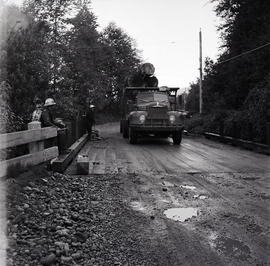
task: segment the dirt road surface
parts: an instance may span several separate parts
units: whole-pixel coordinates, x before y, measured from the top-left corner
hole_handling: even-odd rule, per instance
[[[119,134],[119,125],[114,123],[97,127],[103,140],[89,142],[79,153],[89,155],[89,175],[97,177],[115,174],[121,181],[121,194],[122,200],[130,209],[138,214],[141,220],[137,218],[131,223],[132,217],[123,215],[121,226],[136,228],[139,232],[138,238],[145,240],[145,252],[155,257],[155,264],[160,265],[270,265],[270,212],[269,208],[270,194],[270,157],[239,148],[210,141],[203,138],[184,137],[181,146],[173,146],[171,139],[143,139],[136,145],[131,145]],[[68,175],[76,174],[75,161],[67,170]]]

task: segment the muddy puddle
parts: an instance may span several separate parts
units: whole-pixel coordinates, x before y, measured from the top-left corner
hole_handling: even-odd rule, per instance
[[[197,188],[195,186],[187,185],[181,185],[182,188],[191,190],[195,190]]]
[[[199,212],[197,208],[188,207],[186,208],[172,208],[165,211],[164,210],[164,215],[165,213],[166,217],[175,221],[185,222],[187,220],[198,215],[198,211]]]
[[[174,184],[167,181],[163,181],[161,184],[164,186],[169,187],[174,187]]]
[[[209,197],[205,195],[194,195],[193,198],[196,199],[206,199]]]
[[[141,202],[137,201],[134,201],[130,203],[131,206],[134,210],[139,211],[145,211],[145,208]]]

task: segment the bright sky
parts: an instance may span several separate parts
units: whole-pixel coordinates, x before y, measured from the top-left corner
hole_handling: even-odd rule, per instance
[[[92,0],[93,13],[98,17],[98,22],[102,28],[112,21],[125,30],[130,36],[136,40],[138,49],[142,51],[142,56],[145,61],[153,63],[156,69],[156,75],[159,80],[159,85],[170,86],[174,86],[182,88],[186,87],[199,76],[199,29],[202,28],[203,50],[203,58],[208,57],[215,59],[218,53],[219,41],[216,29],[219,20],[215,15],[212,5],[209,0],[124,0]]]
[[[92,0],[92,11],[96,16],[101,29],[106,26],[111,22],[114,22],[136,41],[137,48],[142,51],[142,57],[145,62],[150,62],[154,64],[156,70],[155,74],[159,80],[159,85],[179,87],[181,88],[188,87],[191,82],[196,80],[199,75],[199,29],[202,28],[203,50],[203,58],[208,57],[215,59],[218,53],[219,41],[218,34],[216,30],[219,20],[215,15],[212,5],[209,0],[124,0]],[[23,0],[11,0],[7,2],[20,3]]]

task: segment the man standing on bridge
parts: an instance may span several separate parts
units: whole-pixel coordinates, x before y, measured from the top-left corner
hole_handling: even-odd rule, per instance
[[[90,104],[87,112],[86,113],[86,125],[88,133],[89,138],[91,138],[92,127],[95,123],[95,119],[94,110],[95,106],[92,104]]]
[[[54,114],[54,108],[56,104],[53,98],[47,98],[45,101],[44,107],[41,115],[40,120],[42,127],[46,127],[51,126],[59,128],[58,127],[58,126],[54,121],[54,117],[53,112]]]

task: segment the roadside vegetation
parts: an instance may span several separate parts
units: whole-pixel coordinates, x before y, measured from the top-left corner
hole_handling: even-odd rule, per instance
[[[16,131],[24,129],[34,108],[34,99],[37,97],[43,100],[48,97],[54,97],[59,107],[59,117],[66,119],[72,119],[82,115],[89,103],[95,104],[98,112],[117,113],[119,106],[119,93],[124,84],[126,75],[132,72],[137,67],[141,60],[134,40],[115,24],[111,23],[105,28],[101,30],[98,26],[97,19],[91,8],[91,1],[58,1],[54,0],[44,1],[25,0],[22,8],[8,5],[4,6],[2,13],[3,20],[1,24],[3,34],[0,41],[1,63],[0,67],[1,105],[0,121],[1,133]]]
[[[116,120],[119,112],[120,91],[124,84],[126,76],[137,68],[141,61],[140,54],[136,47],[136,42],[118,26],[112,22],[102,30],[98,27],[98,19],[91,8],[91,1],[72,1],[68,0],[60,1],[53,0],[43,1],[25,0],[22,9],[15,6],[5,5],[1,14],[0,63],[0,133],[16,131],[24,129],[34,108],[34,100],[37,96],[43,100],[48,97],[53,97],[59,105],[59,112],[58,116],[68,120],[81,116],[90,102],[96,105],[98,119],[101,123],[106,120],[104,115],[110,114],[110,121]],[[247,132],[251,130],[254,140],[266,143],[266,126],[270,89],[270,28],[269,0],[211,0],[215,4],[215,12],[223,21],[218,27],[222,41],[219,55],[216,61],[206,57],[205,64],[203,86],[203,115],[198,115],[199,101],[199,85],[197,81],[191,84],[186,105],[187,110],[194,113],[193,117],[187,121],[187,129],[192,132],[200,133],[207,131],[218,132],[223,121],[224,134],[229,134],[233,131],[239,132],[239,137],[247,138]]]
[[[187,128],[189,131],[200,133],[207,131],[218,132],[222,120],[223,126],[224,134],[232,135],[232,131],[237,131],[240,138],[248,138],[247,134],[252,134],[255,141],[266,142],[266,133],[267,109],[269,109],[270,95],[270,25],[269,1],[265,0],[248,0],[244,1],[238,0],[211,0],[216,3],[215,12],[221,18],[223,22],[218,28],[222,41],[222,45],[220,48],[220,54],[215,62],[209,58],[206,58],[205,63],[203,86],[203,115],[198,115],[199,109],[199,82],[194,82],[191,86],[190,92],[187,98],[187,110],[194,112],[193,118],[188,121]]]

